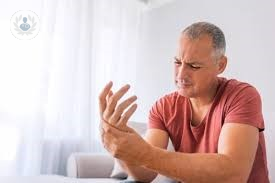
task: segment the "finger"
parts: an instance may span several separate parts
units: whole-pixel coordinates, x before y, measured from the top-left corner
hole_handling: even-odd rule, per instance
[[[130,85],[126,84],[128,85],[126,85],[119,89],[116,93],[111,96],[109,100],[103,115],[104,120],[105,119],[109,119],[110,117],[113,113],[119,99],[129,90],[130,86]]]
[[[137,108],[137,104],[133,104],[123,115],[120,119],[118,123],[119,126],[126,126],[127,123],[129,119],[133,114],[135,112]]]
[[[135,96],[131,96],[133,97],[130,97],[117,106],[117,109],[116,107],[115,111],[109,121],[109,123],[113,124],[111,125],[116,125],[122,114],[125,110],[126,109],[135,101],[137,100],[137,97]]]
[[[110,97],[114,96],[113,95],[113,94],[112,90],[110,90],[107,96],[107,104],[109,101]]]
[[[111,80],[104,88],[101,92],[99,96],[99,108],[101,119],[103,115],[103,113],[106,107],[106,102],[107,104],[106,99],[106,97],[110,90],[113,84]]]

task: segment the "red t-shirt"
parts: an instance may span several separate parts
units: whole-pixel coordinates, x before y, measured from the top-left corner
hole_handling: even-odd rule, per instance
[[[266,155],[265,141],[263,132],[264,128],[264,122],[262,114],[261,98],[256,89],[252,86],[246,83],[240,82],[236,80],[228,80],[224,78],[219,78],[219,86],[213,102],[208,112],[201,123],[197,126],[193,126],[190,124],[192,113],[191,105],[188,98],[180,95],[176,92],[166,95],[158,100],[150,110],[148,127],[160,129],[166,131],[169,135],[176,152],[193,153],[217,153],[219,136],[224,123],[237,122],[248,124],[258,128],[260,132],[258,146],[253,166],[247,183],[269,183]]]

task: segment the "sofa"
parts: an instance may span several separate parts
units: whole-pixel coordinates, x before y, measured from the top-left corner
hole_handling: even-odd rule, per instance
[[[103,182],[109,183],[116,182],[122,182],[126,180],[133,180],[120,166],[115,158],[108,154],[84,153],[72,153],[68,159],[67,164],[67,177],[86,179],[90,179],[92,183]],[[133,122],[129,122],[129,126],[133,128],[142,136],[144,136],[146,129],[146,124],[144,123]],[[175,183],[176,181],[162,175],[158,175],[153,181],[153,183]],[[169,140],[168,150],[174,151],[170,141]]]

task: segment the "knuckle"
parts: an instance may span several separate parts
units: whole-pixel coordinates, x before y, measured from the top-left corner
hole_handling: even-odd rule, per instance
[[[116,103],[116,98],[113,96],[109,98],[108,102],[109,104],[113,104]]]
[[[98,96],[99,101],[101,101],[101,102],[105,100],[104,96],[101,94]]]
[[[117,118],[117,114],[115,114],[117,113],[113,114],[111,118],[109,119],[109,123],[113,124],[114,123],[115,123]]]
[[[114,125],[115,123],[113,118],[112,118],[108,120],[108,123]]]
[[[107,127],[106,126],[105,131],[106,133],[110,133],[111,132],[111,128]]]
[[[123,104],[119,104],[121,105],[118,105],[116,110],[119,112],[123,112],[123,111],[125,107]]]
[[[128,120],[127,115],[123,115],[120,120],[121,124],[122,123]]]
[[[104,114],[102,116],[104,121],[107,121],[108,117],[106,113],[102,113]]]
[[[110,109],[110,105],[108,104],[105,109],[104,111],[105,115],[110,114],[111,110]]]

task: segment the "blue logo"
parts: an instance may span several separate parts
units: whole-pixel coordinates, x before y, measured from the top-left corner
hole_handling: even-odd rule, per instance
[[[26,24],[27,20],[27,19],[25,16],[23,19],[24,24],[23,22],[20,26],[20,28],[21,30],[26,31],[30,28],[30,26],[27,22]]]
[[[12,16],[11,23],[11,31],[16,38],[21,39],[31,39],[35,37],[38,34],[39,30],[39,19],[37,15],[34,12],[30,11],[18,11]]]

